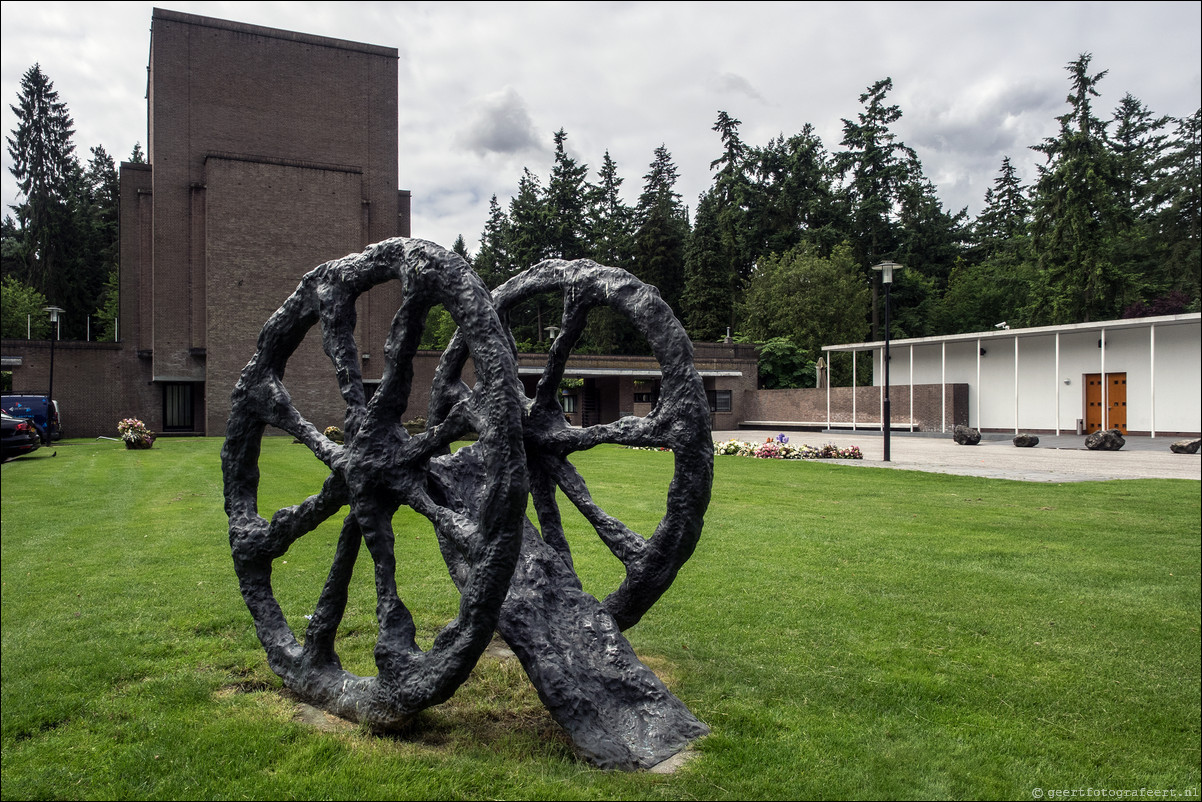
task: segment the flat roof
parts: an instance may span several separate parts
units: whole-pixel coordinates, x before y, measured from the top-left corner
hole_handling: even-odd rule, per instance
[[[1154,325],[1177,325],[1202,322],[1202,313],[1187,313],[1183,314],[1125,319],[1016,329],[1002,328],[981,332],[890,340],[891,347],[982,340],[998,338],[1030,337],[1050,334],[1108,330],[1122,328],[1150,327]],[[873,350],[884,346],[884,340],[867,342],[822,346],[822,351],[852,351]]]
[[[566,377],[579,378],[628,377],[657,379],[662,377],[662,372],[658,369],[624,368],[575,368],[569,366],[563,371]],[[708,370],[698,369],[698,375],[705,377],[743,377],[742,371],[732,370]],[[519,375],[542,375],[545,367],[537,366],[519,366],[518,371]]]

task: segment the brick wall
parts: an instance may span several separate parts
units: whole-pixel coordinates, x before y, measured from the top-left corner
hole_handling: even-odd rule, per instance
[[[134,350],[112,343],[61,341],[54,346],[54,394],[58,400],[65,438],[106,436],[117,437],[116,422],[127,417],[139,417],[154,431],[162,431],[162,398],[160,390],[150,383],[150,362],[146,359],[139,360]],[[13,388],[16,393],[44,394],[48,392],[50,376],[50,341],[3,340],[3,352],[6,357],[20,356],[22,364],[13,368]]]
[[[924,431],[943,431],[968,422],[968,384],[927,384],[913,386],[913,393],[910,385],[890,385],[890,418],[892,427],[909,426],[912,420],[917,429]],[[746,394],[741,421],[815,423],[827,421],[828,393],[826,389],[800,388],[775,390],[756,390]],[[829,397],[830,421],[841,423],[855,422],[867,425],[880,423],[881,388],[876,386],[831,388]],[[911,399],[913,399],[913,417],[911,417]]]

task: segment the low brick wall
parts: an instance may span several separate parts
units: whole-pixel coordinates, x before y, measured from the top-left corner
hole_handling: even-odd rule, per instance
[[[951,430],[956,424],[968,424],[968,384],[890,385],[891,427],[909,427],[912,421],[916,430],[927,431]],[[742,425],[754,426],[756,422],[791,423],[802,425],[825,425],[828,419],[828,391],[824,389],[802,388],[791,389],[747,391],[743,401]],[[856,387],[838,387],[829,389],[829,419],[832,425],[851,426],[853,421],[858,425],[880,425],[881,388],[874,386]]]

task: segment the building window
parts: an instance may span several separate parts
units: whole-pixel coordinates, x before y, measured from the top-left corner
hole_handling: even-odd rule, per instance
[[[577,412],[577,395],[561,395],[560,400],[561,406],[564,412],[570,414]]]
[[[650,404],[655,402],[656,389],[655,382],[647,380],[635,380],[633,384],[633,401],[636,403],[646,403]]]
[[[707,390],[707,396],[711,412],[731,412],[732,391],[728,390]]]
[[[192,431],[194,427],[194,385],[190,383],[169,383],[164,385],[164,403],[163,418],[165,431]]]

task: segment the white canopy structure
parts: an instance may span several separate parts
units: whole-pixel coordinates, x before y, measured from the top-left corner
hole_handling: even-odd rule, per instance
[[[969,426],[985,431],[1080,433],[1115,428],[1134,435],[1198,435],[1202,427],[1202,313],[1173,315],[1010,330],[1003,322],[993,331],[934,337],[891,340],[891,393],[903,398],[908,385],[963,383],[969,385]],[[858,352],[872,352],[874,385],[882,385],[884,341],[824,346],[828,363],[840,352],[855,362]]]

